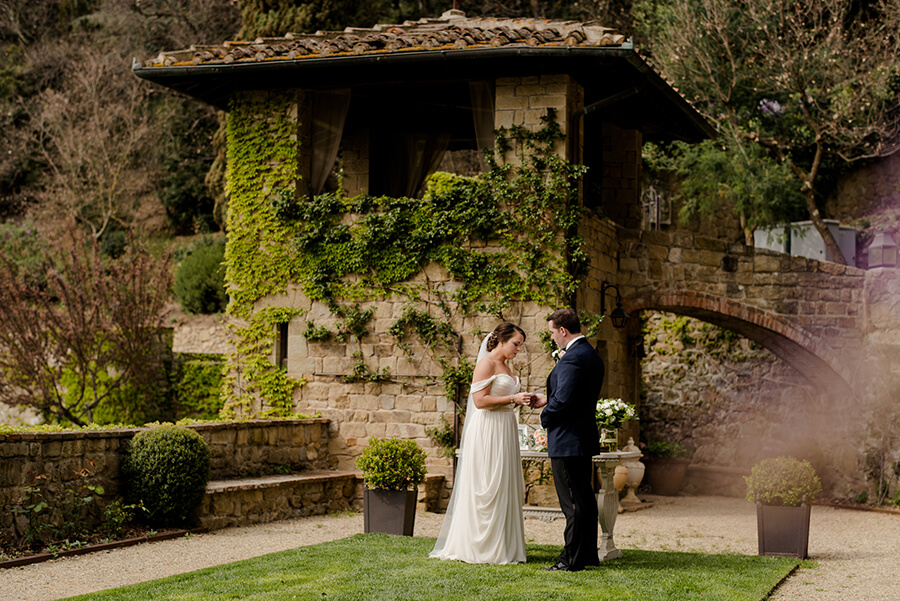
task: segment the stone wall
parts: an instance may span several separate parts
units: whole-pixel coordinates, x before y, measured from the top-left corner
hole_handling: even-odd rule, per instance
[[[900,460],[900,449],[895,445],[900,433],[895,419],[897,394],[900,390],[900,369],[895,358],[900,355],[900,271],[881,269],[866,271],[861,316],[864,321],[861,362],[855,364],[859,375],[851,397],[830,398],[817,390],[814,381],[750,340],[690,318],[668,313],[645,312],[647,357],[642,361],[643,383],[640,416],[641,441],[664,440],[681,443],[694,453],[685,492],[743,496],[745,489],[742,478],[759,459],[787,454],[812,461],[829,495],[850,499],[866,492],[872,500],[877,485],[872,468],[883,460],[885,468]],[[889,494],[900,495],[895,486]]]
[[[305,310],[305,314],[289,323],[289,353],[287,367],[289,375],[308,381],[296,394],[296,410],[306,413],[319,412],[331,422],[330,456],[337,458],[338,469],[350,469],[371,437],[397,437],[414,440],[429,452],[427,467],[429,473],[451,476],[452,466],[427,435],[427,429],[441,426],[443,419],[451,423],[457,406],[446,397],[441,379],[444,369],[437,359],[442,355],[454,362],[455,352],[437,351],[426,346],[416,337],[400,340],[387,330],[406,311],[407,299],[401,296],[360,303],[360,309],[374,308],[374,317],[368,324],[368,333],[361,341],[337,342],[309,342],[301,335],[309,322],[335,330],[340,320],[323,303],[313,302],[298,292],[289,295],[291,306]],[[543,390],[552,363],[539,341],[538,333],[546,327],[546,316],[552,309],[532,303],[514,303],[503,317],[521,326],[527,335],[525,348],[511,366],[519,376],[524,390]],[[449,324],[458,335],[459,355],[474,363],[482,338],[502,320],[480,314],[473,317],[454,316]],[[361,359],[371,371],[389,370],[390,378],[381,382],[344,382],[345,377]],[[426,275],[429,285],[441,289],[454,284],[452,278],[435,268],[429,268]],[[443,313],[434,315],[444,320]]]
[[[44,488],[51,499],[78,483],[77,471],[87,468],[90,475],[83,482],[104,486],[104,505],[120,494],[122,485],[120,470],[129,441],[141,428],[97,431],[87,430],[68,432],[40,433],[15,433],[0,435],[0,535],[12,533],[14,529],[13,508],[21,504],[25,486],[36,475],[47,475]],[[328,421],[324,419],[260,421],[188,425],[202,435],[211,448],[211,480],[250,474],[271,473],[275,467],[288,466],[294,469],[319,469],[334,468],[333,461],[328,454]]]
[[[579,99],[583,98],[583,90],[573,79],[566,75],[542,75],[538,76],[509,77],[497,79],[495,89],[495,128],[507,128],[517,125],[533,130],[539,130],[543,125],[542,118],[546,117],[548,108],[555,109],[557,121],[563,134],[567,133],[573,107],[580,106]],[[566,141],[560,140],[554,150],[557,154],[571,159],[575,150],[566,146]],[[505,159],[514,160],[511,154]]]
[[[601,169],[599,181],[603,214],[622,226],[631,229],[639,228],[641,224],[640,184],[641,176],[641,149],[644,139],[639,131],[621,128],[611,123],[604,123],[602,127],[601,144],[601,165],[593,167]]]
[[[783,454],[810,456],[819,453],[810,447],[809,438],[800,435],[799,429],[812,428],[823,416],[818,415],[818,398],[809,382],[798,372],[763,348],[742,337],[691,318],[667,313],[646,314],[646,348],[648,355],[642,362],[643,387],[640,417],[642,442],[663,440],[680,443],[693,453],[693,463],[749,470],[760,458]]]
[[[178,353],[226,354],[230,351],[227,334],[227,318],[224,314],[204,315],[190,315],[174,308],[170,312],[170,320],[169,324],[173,332],[173,352]]]

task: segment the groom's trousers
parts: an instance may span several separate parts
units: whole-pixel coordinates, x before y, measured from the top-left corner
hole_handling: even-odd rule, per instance
[[[551,458],[551,465],[557,493],[566,522],[564,534],[565,547],[559,559],[571,569],[577,570],[589,566],[599,565],[598,548],[598,508],[592,485],[592,475],[593,465],[590,457]]]

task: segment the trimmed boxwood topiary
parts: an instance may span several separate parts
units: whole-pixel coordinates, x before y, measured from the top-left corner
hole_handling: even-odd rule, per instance
[[[822,489],[821,483],[809,461],[783,456],[762,460],[751,469],[751,475],[744,478],[747,484],[747,500],[755,502],[757,498],[765,505],[786,506],[800,506],[805,495],[808,503],[818,496]]]
[[[204,439],[195,431],[170,424],[164,424],[137,434],[131,443],[122,469],[126,484],[126,498],[129,503],[143,503],[151,526],[183,526],[192,521],[194,511],[203,499],[210,471],[210,450]]]
[[[366,485],[372,489],[403,491],[416,488],[424,479],[426,474],[425,463],[427,456],[424,450],[419,447],[415,441],[392,438],[386,439],[372,438],[357,460],[356,465],[362,472]]]

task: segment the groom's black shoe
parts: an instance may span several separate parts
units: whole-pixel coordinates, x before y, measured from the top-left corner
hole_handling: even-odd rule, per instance
[[[571,571],[568,565],[561,561],[559,561],[555,564],[547,568],[544,568],[544,571]]]

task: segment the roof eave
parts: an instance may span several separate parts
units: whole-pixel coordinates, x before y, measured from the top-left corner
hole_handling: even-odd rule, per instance
[[[691,131],[676,137],[693,141],[715,136],[715,132],[706,120],[635,53],[631,45],[610,47],[548,46],[525,46],[488,48],[419,50],[319,57],[312,57],[227,63],[146,67],[135,61],[132,68],[138,77],[184,93],[227,111],[232,94],[245,90],[343,87],[357,85],[462,80],[491,79],[499,77],[548,73],[568,73],[577,78],[590,77],[591,72],[624,61],[668,103],[672,103],[687,120]],[[426,65],[428,69],[416,68]]]

